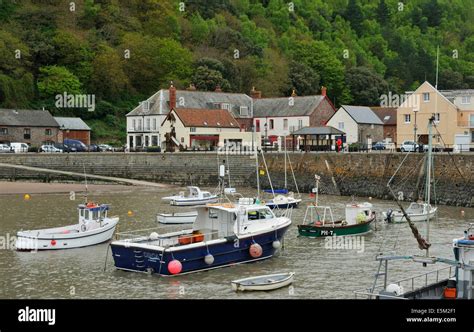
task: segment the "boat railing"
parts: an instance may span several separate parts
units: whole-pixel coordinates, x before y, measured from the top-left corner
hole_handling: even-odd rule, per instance
[[[293,208],[289,207],[285,208],[287,209],[277,209],[279,210],[275,211],[275,215],[278,217],[285,217],[291,219],[293,210]]]
[[[453,266],[447,266],[442,268],[399,280],[391,283],[403,287],[404,292],[410,291],[414,291],[430,285],[430,284],[437,283],[443,280],[451,278],[453,275]],[[364,290],[354,291],[354,295],[356,299],[366,299],[387,298],[406,299],[399,296],[384,294],[380,294],[380,291],[383,291],[387,285],[380,285],[373,288],[368,288]]]

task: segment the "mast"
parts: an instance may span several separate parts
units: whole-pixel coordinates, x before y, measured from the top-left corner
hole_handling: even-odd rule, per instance
[[[260,191],[259,174],[259,170],[258,153],[258,146],[255,150],[256,169],[257,185],[257,198],[260,199]]]
[[[288,188],[287,181],[287,155],[286,142],[285,140],[284,147],[284,163],[285,171],[284,175],[285,173],[284,184],[285,185],[284,188],[286,189]]]
[[[430,229],[429,224],[430,218],[429,214],[431,209],[430,210],[431,188],[431,177],[432,155],[432,128],[433,122],[435,118],[433,115],[429,120],[428,129],[428,146],[427,163],[426,186],[426,196],[425,194],[427,212],[426,231],[426,239],[429,243],[429,235]],[[426,250],[426,256],[429,257],[429,246]]]

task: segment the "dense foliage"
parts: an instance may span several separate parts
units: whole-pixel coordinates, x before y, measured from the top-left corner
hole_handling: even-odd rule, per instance
[[[92,125],[95,138],[101,140],[124,136],[125,115],[142,99],[173,81],[181,89],[192,83],[199,89],[214,90],[218,85],[223,91],[249,92],[253,86],[262,91],[264,96],[286,96],[295,88],[297,95],[318,94],[322,84],[327,87],[329,96],[337,106],[344,103],[368,105],[378,103],[378,96],[389,91],[396,93],[415,88],[424,80],[435,81],[437,44],[440,48],[439,88],[474,88],[474,0],[468,0],[295,0],[291,2],[282,0],[99,0],[0,0],[0,107],[45,107],[57,114],[81,116]],[[63,91],[96,95],[96,109],[93,113],[86,110],[54,109],[54,95]]]

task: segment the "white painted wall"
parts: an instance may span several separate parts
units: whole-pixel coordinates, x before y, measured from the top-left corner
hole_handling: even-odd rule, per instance
[[[267,123],[267,136],[287,136],[291,134],[292,126],[296,130],[310,125],[310,121],[309,116],[294,116],[290,117],[278,117],[258,118],[254,118],[253,122],[254,128],[258,119],[260,122],[260,133],[255,133],[261,137],[265,137],[265,123]],[[270,122],[271,118],[274,122],[274,129],[270,129]],[[288,126],[285,130],[284,125],[284,119],[288,119]],[[301,121],[301,126],[299,126],[299,121]]]
[[[346,133],[346,143],[349,144],[358,142],[358,125],[346,111],[342,107],[338,109],[338,110],[328,122],[327,125],[340,130]],[[344,128],[340,128],[339,123],[343,123]]]

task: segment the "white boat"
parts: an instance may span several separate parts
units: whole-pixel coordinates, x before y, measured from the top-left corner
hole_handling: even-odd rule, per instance
[[[157,215],[157,220],[159,223],[166,224],[191,224],[195,221],[198,214],[197,211],[193,211],[189,212],[185,212],[167,213],[161,213]]]
[[[295,272],[288,272],[290,273],[285,273],[266,275],[246,278],[232,281],[231,283],[233,291],[266,291],[273,290],[284,287],[290,285],[293,281],[294,276]]]
[[[415,222],[426,221],[428,218],[431,219],[433,218],[437,211],[437,207],[434,207],[430,204],[424,203],[420,203],[412,202],[406,210],[405,210],[407,214],[411,221]],[[390,209],[386,212],[382,213],[385,219],[389,222],[403,222],[407,221],[402,211],[398,210],[394,211]]]
[[[185,196],[184,192],[181,192],[177,195],[163,197],[162,200],[169,201],[171,205],[180,206],[186,206],[201,205],[209,203],[216,203],[218,200],[218,196],[207,191],[201,191],[199,187],[193,186],[188,186],[189,194]]]
[[[108,217],[107,213],[109,209],[108,204],[100,204],[88,203],[78,205],[79,221],[76,225],[36,230],[22,231],[17,232],[16,249],[29,251],[34,250],[50,250],[67,249],[83,247],[94,245],[105,242],[111,239],[119,219],[118,217]]]

